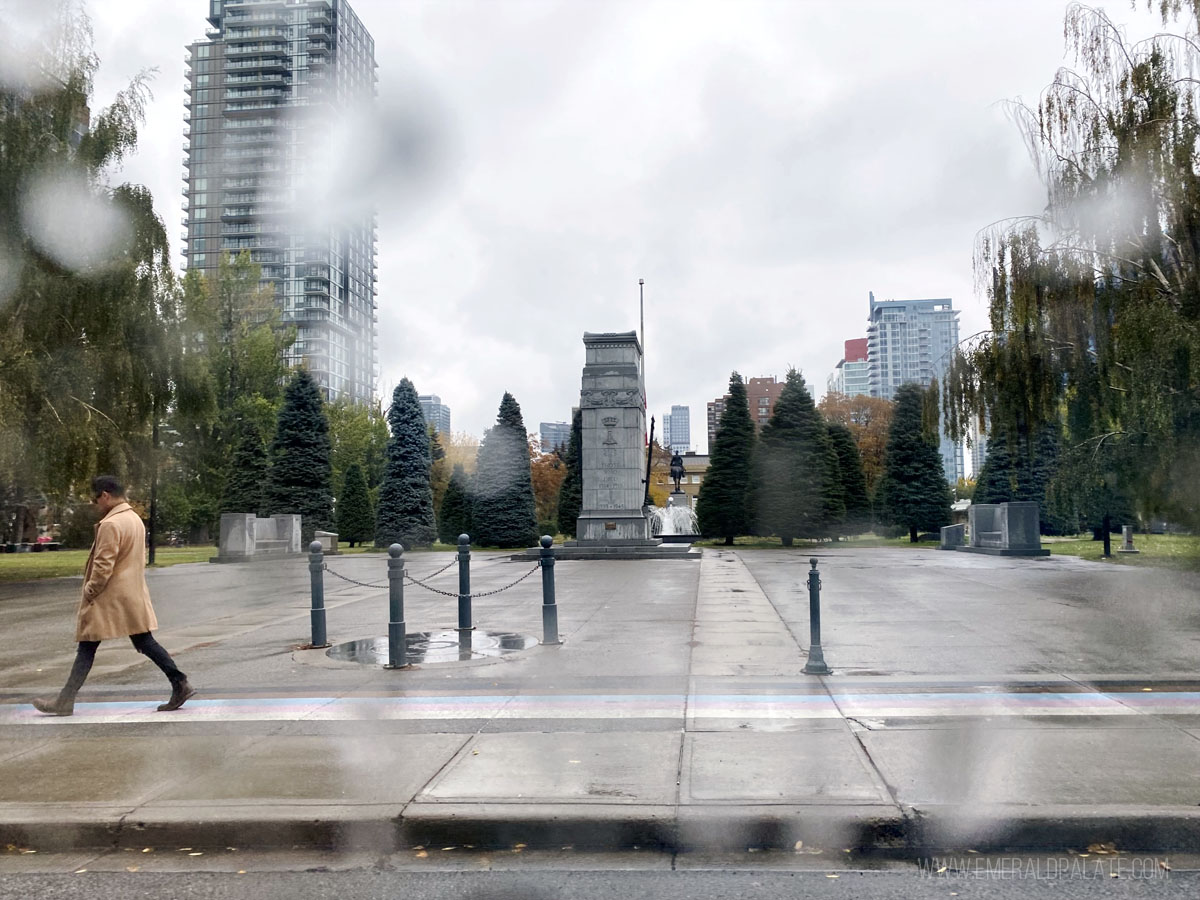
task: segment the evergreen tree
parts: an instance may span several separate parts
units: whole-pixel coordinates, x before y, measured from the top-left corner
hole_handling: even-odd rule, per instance
[[[918,531],[928,531],[950,524],[950,494],[941,458],[936,447],[927,440],[921,423],[926,394],[921,387],[911,382],[901,386],[896,393],[894,414],[889,433],[884,475],[879,488],[881,506],[888,521],[908,528],[911,542],[917,542]]]
[[[358,464],[350,464],[346,470],[342,490],[337,503],[337,532],[340,540],[347,541],[352,548],[358,543],[365,543],[373,538],[375,523],[366,482],[362,469]]]
[[[226,474],[220,512],[253,513],[258,516],[265,516],[267,512],[266,490],[269,479],[270,470],[268,454],[261,427],[257,419],[251,416],[245,416],[238,419],[234,427],[234,446],[229,468]]]
[[[439,541],[448,544],[456,544],[460,535],[465,533],[472,536],[472,502],[469,479],[462,464],[455,464],[438,512],[437,521]]]
[[[801,374],[796,369],[790,369],[769,421],[764,427],[754,457],[754,471],[752,509],[756,514],[756,533],[779,535],[784,546],[791,546],[795,537],[815,539],[832,535],[844,514],[844,505],[838,480],[838,459],[829,441],[826,425],[817,410]]]
[[[312,542],[315,530],[331,531],[333,526],[332,475],[328,426],[319,389],[311,374],[305,369],[298,369],[286,389],[270,451],[271,467],[267,493],[267,503],[271,514],[298,514],[302,516],[301,526],[302,538],[305,543]]]
[[[1031,501],[1039,504],[1040,532],[1046,535],[1073,533],[1076,529],[1076,516],[1064,511],[1059,500],[1049,495],[1048,490],[1058,468],[1060,441],[1058,424],[1052,421],[1041,428],[1031,452],[1016,445],[1006,432],[998,432],[989,439],[987,457],[978,475],[972,502],[992,504],[1015,501]]]
[[[842,532],[847,535],[860,534],[870,529],[872,520],[872,507],[867,491],[863,463],[856,444],[848,427],[839,423],[830,423],[828,427],[829,439],[838,461],[838,480],[845,511]]]
[[[557,518],[557,529],[559,533],[575,537],[578,519],[582,508],[582,410],[576,409],[573,415],[570,437],[565,452],[566,475],[560,487]]]
[[[398,542],[406,549],[431,545],[436,535],[431,478],[430,439],[415,388],[409,379],[403,378],[394,391],[387,418],[392,433],[388,445],[388,460],[380,489],[376,516],[375,545],[382,548]]]
[[[527,437],[519,405],[512,395],[506,392],[500,404],[496,425],[488,430],[480,447],[475,483],[472,523],[475,530],[473,538],[481,546],[526,547],[536,543],[538,535]]]
[[[710,537],[724,537],[726,545],[732,545],[735,536],[750,533],[752,525],[748,507],[751,484],[751,459],[756,440],[755,428],[749,411],[745,386],[740,375],[736,371],[731,374],[729,392],[710,454],[710,465],[700,489],[696,510],[701,534]]]

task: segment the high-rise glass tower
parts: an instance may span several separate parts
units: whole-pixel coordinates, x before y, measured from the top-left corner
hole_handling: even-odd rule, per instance
[[[663,416],[663,445],[673,450],[682,453],[691,449],[690,432],[690,407],[685,405],[672,405],[670,413]]]
[[[958,342],[958,312],[954,310],[950,299],[932,299],[876,301],[872,292],[869,303],[869,320],[867,329],[869,388],[871,396],[892,400],[898,387],[909,381],[927,387],[935,377],[943,384],[951,361],[952,352]],[[964,473],[963,448],[941,433],[940,448],[947,480],[952,487]]]
[[[373,39],[345,0],[208,0],[208,32],[188,47],[184,267],[212,275],[223,253],[247,250],[262,269],[262,281],[273,283],[284,323],[296,325],[297,339],[287,358],[291,365],[306,363],[328,398],[372,402],[377,378],[376,221],[373,212],[332,212],[318,198],[330,163],[351,164],[333,159],[331,149],[345,123],[344,112],[374,102],[377,81]]]

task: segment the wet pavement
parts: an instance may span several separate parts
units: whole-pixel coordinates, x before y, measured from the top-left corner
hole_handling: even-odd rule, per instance
[[[43,718],[24,702],[57,689],[70,662],[75,582],[34,589],[0,587],[0,609],[23,640],[0,645],[0,839],[45,846],[134,845],[151,834],[198,843],[237,838],[247,846],[393,847],[429,840],[492,846],[572,842],[599,849],[639,846],[733,850],[795,844],[896,849],[942,846],[1062,848],[1115,839],[1130,847],[1170,849],[1200,837],[1200,624],[1195,577],[1147,568],[1125,569],[1059,557],[1030,561],[932,551],[832,549],[822,554],[824,651],[832,676],[806,676],[808,552],[708,550],[697,567],[670,562],[573,561],[556,567],[561,646],[542,646],[539,578],[475,603],[475,633],[455,630],[456,602],[411,585],[405,592],[412,669],[385,671],[386,591],[325,580],[331,652],[309,649],[306,566],[181,566],[149,573],[163,641],[201,693],[175,714],[153,711],[166,688],[157,672],[120,642],[105,643],[72,719]],[[500,555],[474,554],[472,584],[481,593],[514,582],[527,568]],[[386,577],[383,557],[341,557],[329,565],[368,585]],[[449,554],[410,554],[409,573],[425,579],[449,561]],[[431,582],[445,589],[457,581],[452,570]]]

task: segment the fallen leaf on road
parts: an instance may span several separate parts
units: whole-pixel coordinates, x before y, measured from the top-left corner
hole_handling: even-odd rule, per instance
[[[799,851],[803,849],[803,840],[795,842],[794,847],[794,851]]]
[[[88,870],[85,868],[80,868],[82,869],[75,870],[74,874],[82,874],[87,872]]]
[[[246,874],[246,870],[239,870],[238,869],[237,874]]]
[[[34,854],[38,852],[34,849],[21,849],[20,852],[22,854]]]
[[[128,866],[124,868],[128,872],[136,872],[140,870],[140,866]]]
[[[1171,866],[1165,861],[1159,861],[1159,867],[1166,871],[1172,871]]]
[[[416,858],[422,859],[427,858],[428,854],[426,850],[420,850],[416,852]]]
[[[194,857],[202,856],[204,854],[201,852],[192,852],[188,854],[189,856]]]
[[[941,867],[937,869],[937,874],[941,874],[947,871],[948,867],[944,866]]]
[[[147,847],[142,849],[141,853],[148,853],[153,852],[153,848]]]
[[[836,879],[840,877],[839,875],[835,874],[827,874],[826,876],[827,878]]]
[[[1090,844],[1087,849],[1090,853],[1094,853],[1098,855],[1103,855],[1117,852],[1115,843],[1109,842],[1103,844],[1099,843]]]

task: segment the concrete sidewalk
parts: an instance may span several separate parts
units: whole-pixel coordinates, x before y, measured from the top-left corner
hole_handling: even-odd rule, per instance
[[[77,585],[0,592],[0,610],[15,640],[0,649],[0,843],[45,850],[117,847],[319,847],[380,852],[419,846],[626,848],[731,851],[769,847],[835,854],[850,849],[907,853],[950,848],[1060,850],[1112,843],[1122,850],[1194,850],[1200,846],[1200,639],[1195,579],[1150,569],[1124,570],[1058,557],[1030,562],[924,551],[836,550],[821,553],[827,677],[805,676],[807,552],[709,550],[698,567],[675,562],[574,562],[557,566],[562,644],[396,672],[332,660],[323,651],[299,650],[307,628],[306,569],[182,566],[150,573],[164,641],[202,692],[175,714],[152,711],[165,689],[140,657],[105,644],[72,719],[43,718],[27,705],[28,696],[57,689],[70,658],[68,614]],[[330,637],[335,643],[383,633],[387,599],[377,590],[327,581]],[[476,605],[479,627],[540,635],[540,589],[532,579]],[[408,588],[409,631],[453,625],[453,601]],[[480,554],[473,585],[480,592],[512,582],[524,565]],[[378,581],[381,559],[344,558],[330,566],[362,582]],[[443,566],[450,556],[410,555],[409,569],[419,579]]]

